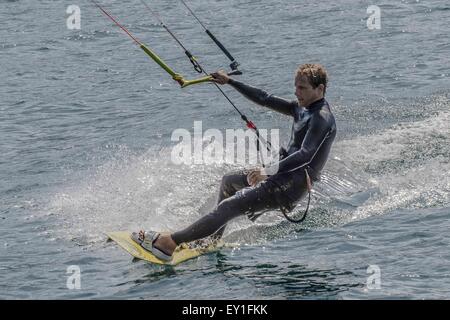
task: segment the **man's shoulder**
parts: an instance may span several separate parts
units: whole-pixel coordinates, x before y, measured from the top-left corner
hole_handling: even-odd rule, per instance
[[[335,127],[335,119],[330,107],[328,103],[325,103],[321,108],[312,114],[311,119],[311,124],[313,125],[322,126],[326,127],[331,128]]]
[[[324,103],[322,107],[319,111],[318,114],[325,117],[326,116],[330,116],[334,118],[331,108],[331,104],[326,100],[324,100]]]

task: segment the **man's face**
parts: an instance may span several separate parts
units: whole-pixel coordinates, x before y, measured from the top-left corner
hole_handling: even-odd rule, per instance
[[[314,102],[322,98],[323,98],[323,89],[324,87],[321,83],[317,88],[313,88],[309,82],[306,76],[296,76],[295,81],[295,94],[298,100],[299,104],[303,107],[307,107]]]

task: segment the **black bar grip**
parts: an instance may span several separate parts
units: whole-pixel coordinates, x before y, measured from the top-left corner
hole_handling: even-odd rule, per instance
[[[234,61],[235,60],[228,51],[214,35],[207,29],[205,29],[205,31],[209,36],[216,44],[216,45],[220,47],[220,48],[228,58],[232,61]]]
[[[234,70],[228,73],[229,76],[234,75],[242,75],[242,72],[239,70]]]

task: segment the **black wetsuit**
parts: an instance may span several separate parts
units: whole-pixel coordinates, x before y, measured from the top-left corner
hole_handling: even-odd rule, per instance
[[[250,187],[247,181],[248,172],[244,171],[228,174],[223,177],[220,189],[218,203],[215,209],[210,213],[183,230],[172,234],[173,240],[178,244],[192,241],[212,235],[219,237],[223,234],[226,224],[230,220],[241,215],[247,215],[252,220],[257,218],[261,212],[276,209],[291,211],[307,192],[305,169],[313,181],[319,180],[321,171],[326,163],[332,144],[336,135],[336,127],[335,120],[328,103],[325,99],[320,99],[306,108],[300,107],[297,101],[290,101],[271,95],[264,91],[234,80],[230,80],[229,84],[253,102],[294,118],[290,141],[287,148],[280,150],[280,160],[277,164],[278,168],[277,173],[270,176],[255,187]],[[270,173],[277,166],[271,166],[265,169]]]

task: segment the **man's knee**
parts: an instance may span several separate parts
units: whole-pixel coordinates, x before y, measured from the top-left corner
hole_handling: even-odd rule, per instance
[[[233,208],[231,199],[233,199],[230,197],[226,199],[225,199],[217,205],[216,210],[215,210],[210,214],[214,215],[217,215],[226,214],[232,210]]]
[[[227,198],[233,195],[238,190],[246,186],[244,184],[244,179],[243,175],[239,173],[233,172],[234,173],[230,173],[226,174],[222,177],[221,186],[222,197]]]
[[[230,179],[229,175],[224,175],[222,178],[220,190],[219,200],[221,200],[227,198],[231,196],[231,192],[230,187],[231,186]]]
[[[236,179],[236,173],[227,173],[222,177],[222,181],[221,182],[222,186],[230,186]]]
[[[247,210],[246,202],[239,198],[235,196],[232,196],[228,198],[223,200],[222,202],[217,205],[216,210],[213,211],[212,214],[217,216],[224,217],[228,220],[236,217],[245,213]]]

